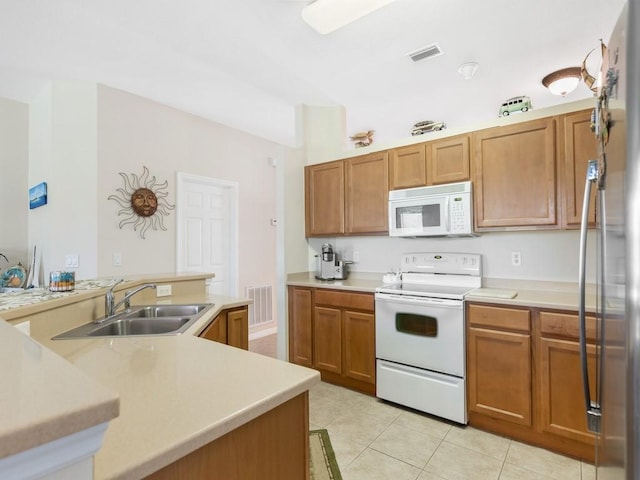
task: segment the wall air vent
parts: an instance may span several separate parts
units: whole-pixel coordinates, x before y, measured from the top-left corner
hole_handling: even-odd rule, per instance
[[[442,53],[440,48],[436,43],[431,45],[427,46],[414,51],[407,54],[414,62],[420,61],[425,59],[441,55]]]

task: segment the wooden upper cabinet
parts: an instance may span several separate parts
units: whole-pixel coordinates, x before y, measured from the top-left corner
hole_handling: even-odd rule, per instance
[[[563,224],[564,228],[576,228],[580,227],[588,161],[598,157],[596,137],[591,130],[591,110],[564,115],[564,162],[563,197],[563,209],[564,213]],[[591,195],[589,211],[589,222],[591,226],[595,225],[595,187]]]
[[[423,186],[427,184],[427,173],[426,148],[424,143],[393,149],[389,151],[389,189],[391,190]]]
[[[427,174],[428,184],[432,185],[465,181],[470,180],[470,135],[461,135],[453,137],[434,141],[428,143],[426,148],[427,156]]]
[[[389,186],[390,190],[465,181],[470,179],[470,135],[461,135],[389,150]]]
[[[345,230],[345,217],[344,208],[345,204],[344,161],[335,161],[305,167],[305,230],[306,236],[343,234]]]
[[[473,133],[474,157],[473,170],[474,188],[474,201],[476,230],[491,230],[527,228],[559,228],[556,204],[556,183],[557,121],[553,117],[513,125],[493,128]]]
[[[346,234],[383,233],[388,231],[388,155],[385,151],[352,158],[345,160],[345,171],[346,199],[345,203],[346,219]]]

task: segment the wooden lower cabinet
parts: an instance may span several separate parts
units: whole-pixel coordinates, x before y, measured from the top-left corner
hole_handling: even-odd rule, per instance
[[[342,313],[340,309],[334,308],[316,306],[314,310],[313,345],[314,358],[313,367],[319,370],[335,373],[339,375],[342,373]]]
[[[322,380],[370,394],[375,394],[375,322],[373,293],[356,293],[327,289],[290,286],[288,290],[289,298],[289,360],[293,363],[314,368],[321,372]]]
[[[531,337],[527,334],[470,328],[468,338],[468,359],[473,368],[468,368],[469,396],[469,410],[517,424],[530,426],[532,421],[532,410],[531,387],[532,376],[530,351]]]
[[[523,310],[474,305],[469,305],[468,310],[467,348],[468,404],[469,412],[476,412],[497,419],[521,425],[532,426],[532,398],[531,389],[532,379],[530,323],[528,310]]]
[[[538,347],[540,367],[538,371],[539,398],[540,412],[538,426],[542,431],[586,445],[592,451],[596,438],[588,430],[585,409],[581,371],[578,316],[574,313],[550,311],[538,311],[540,335]],[[587,357],[591,398],[596,398],[595,392],[596,382],[596,318],[589,315],[586,320]]]
[[[243,349],[248,350],[248,309],[245,307],[235,309],[227,310],[227,343],[228,345]]]
[[[373,313],[346,311],[343,314],[345,352],[344,353],[344,366],[343,370],[346,377],[369,384],[375,385],[375,319]]]
[[[225,312],[220,312],[214,319],[203,331],[199,336],[199,337],[225,344],[227,343],[227,328],[226,317]]]
[[[582,442],[588,445],[594,445],[594,436],[588,431],[586,415],[584,409],[583,389],[582,378],[575,373],[580,371],[580,354],[578,342],[556,339],[541,338],[540,345],[540,369],[539,373],[540,397],[540,408],[539,425],[542,430],[562,437]],[[590,378],[591,395],[595,399],[595,345],[587,345],[587,350]]]
[[[239,307],[221,311],[207,327],[200,333],[199,337],[236,347],[248,350],[248,307]]]
[[[189,454],[147,477],[148,480],[243,480],[250,479],[273,480],[309,480],[308,454],[309,450],[308,423],[308,393],[305,392]]]
[[[304,287],[288,286],[289,320],[289,360],[293,363],[307,367],[313,367],[313,362],[312,327],[313,305],[313,289]]]
[[[469,424],[476,427],[590,462],[594,461],[594,436],[588,431],[584,405],[578,337],[578,318],[576,312],[550,311],[534,308],[513,308],[504,306],[468,303],[467,308],[467,368]],[[596,321],[594,317],[587,317],[587,350],[591,389],[595,392],[595,347]]]

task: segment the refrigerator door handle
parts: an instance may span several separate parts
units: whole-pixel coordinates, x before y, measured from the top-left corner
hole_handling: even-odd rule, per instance
[[[579,266],[579,326],[580,348],[581,365],[585,406],[589,431],[596,433],[600,433],[600,419],[601,417],[600,406],[596,401],[591,399],[587,358],[586,325],[585,300],[586,294],[586,261],[588,218],[589,214],[589,208],[592,186],[598,179],[598,171],[597,160],[590,160],[588,164],[585,186],[581,220],[580,239]]]

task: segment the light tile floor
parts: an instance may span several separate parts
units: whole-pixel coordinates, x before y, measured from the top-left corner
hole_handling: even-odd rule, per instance
[[[592,465],[475,429],[451,423],[365,395],[322,382],[310,391],[310,429],[327,428],[344,480],[595,480],[595,471]]]
[[[310,429],[327,428],[344,480],[595,480],[595,470],[592,465],[469,427],[464,427],[362,394],[323,382],[310,390]],[[249,350],[275,357],[275,335],[250,342]]]

